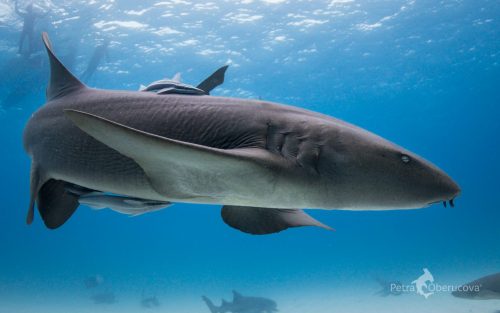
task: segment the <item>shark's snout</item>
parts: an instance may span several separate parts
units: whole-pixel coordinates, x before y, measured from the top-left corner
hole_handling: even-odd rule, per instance
[[[426,207],[435,203],[444,203],[454,206],[454,200],[460,193],[460,187],[448,174],[435,165],[414,153],[373,134],[357,129],[343,129],[332,144],[336,148],[330,157],[337,166],[336,177],[347,189],[345,193],[349,195],[349,199],[344,201],[347,207],[357,209],[409,209]],[[344,145],[340,147],[334,145],[338,142]],[[348,146],[344,143],[355,143]]]
[[[461,188],[450,176],[440,169],[435,167],[434,165],[430,165],[433,169],[435,177],[435,182],[432,187],[434,192],[432,201],[429,202],[429,205],[439,203],[443,203],[443,206],[446,207],[450,204],[450,207],[454,207],[455,203],[454,204],[455,198],[459,196],[461,192]]]
[[[447,193],[446,192],[447,197],[450,202],[450,203],[453,207],[453,200],[460,195],[461,191],[461,189],[459,185],[450,177],[448,175],[446,183],[446,187]]]

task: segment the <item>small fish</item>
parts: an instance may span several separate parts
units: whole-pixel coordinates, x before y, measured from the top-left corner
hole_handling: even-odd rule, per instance
[[[92,295],[91,298],[94,302],[96,304],[113,304],[117,302],[115,294],[111,292],[103,292],[105,293],[100,293]]]
[[[148,297],[143,297],[143,299],[141,301],[141,306],[144,308],[152,308],[159,307],[160,305],[160,303],[157,297],[155,296],[152,296]]]
[[[88,277],[84,280],[84,284],[86,288],[90,289],[95,288],[102,284],[104,282],[104,278],[100,275],[94,275],[89,277]]]

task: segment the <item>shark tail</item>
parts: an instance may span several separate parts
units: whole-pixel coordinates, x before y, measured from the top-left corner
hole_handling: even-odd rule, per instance
[[[204,296],[202,296],[203,301],[206,303],[211,312],[212,313],[220,313],[220,308],[214,305],[212,301],[206,297]]]

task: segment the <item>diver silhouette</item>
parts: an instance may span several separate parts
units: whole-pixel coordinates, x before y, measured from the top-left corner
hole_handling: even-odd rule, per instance
[[[28,49],[29,50],[25,51],[26,56],[30,56],[35,50],[34,42],[35,36],[34,28],[36,19],[45,17],[49,13],[40,14],[34,11],[33,4],[31,3],[25,7],[24,12],[19,9],[18,1],[16,0],[15,3],[15,10],[18,15],[23,19],[23,26],[19,42],[19,47],[18,52],[23,55],[23,50],[24,42],[28,39]]]
[[[83,72],[81,76],[81,80],[86,82],[87,81],[92,77],[103,58],[109,59],[108,49],[109,43],[109,39],[105,39],[103,43],[95,48],[94,52],[89,62],[85,71]]]

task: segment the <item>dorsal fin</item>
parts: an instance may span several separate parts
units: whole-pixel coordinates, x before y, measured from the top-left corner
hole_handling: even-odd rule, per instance
[[[56,98],[64,96],[84,87],[85,89],[85,85],[78,80],[73,74],[71,74],[55,55],[52,49],[52,46],[47,33],[43,31],[42,35],[42,39],[46,48],[49,57],[50,65],[50,78],[48,86],[46,92],[46,97],[48,101],[52,100]]]
[[[238,292],[234,290],[232,291],[233,293],[233,302],[240,300],[243,296]]]
[[[177,82],[179,82],[180,83],[182,78],[181,77],[181,73],[179,72],[177,72],[173,77],[171,80]]]

